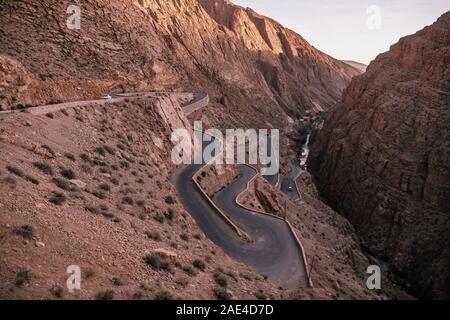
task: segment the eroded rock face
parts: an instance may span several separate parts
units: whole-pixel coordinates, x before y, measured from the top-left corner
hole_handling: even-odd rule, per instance
[[[81,30],[71,30],[67,28],[67,3],[54,0],[44,0],[37,2],[29,0],[19,0],[2,4],[0,8],[0,53],[20,63],[32,76],[42,82],[40,90],[18,95],[17,102],[21,102],[22,96],[33,98],[36,103],[43,103],[52,98],[67,100],[98,98],[102,91],[183,90],[205,90],[211,95],[213,108],[218,109],[210,114],[216,123],[221,123],[245,125],[251,119],[254,127],[256,119],[263,125],[270,123],[280,128],[286,121],[286,113],[296,114],[313,109],[328,108],[335,103],[352,76],[359,74],[357,70],[320,52],[307,43],[302,37],[274,22],[253,12],[224,1],[179,0],[155,1],[94,0],[83,2],[81,13]],[[71,85],[62,85],[68,81],[76,81]],[[53,93],[55,97],[49,97],[49,92]]]
[[[353,222],[368,249],[380,257],[390,262],[399,273],[411,281],[417,294],[428,297],[450,298],[450,93],[450,13],[446,13],[437,22],[414,35],[403,38],[386,53],[379,56],[368,68],[366,73],[355,78],[344,92],[343,99],[330,113],[312,149],[309,161],[310,170],[317,176],[320,192]]]

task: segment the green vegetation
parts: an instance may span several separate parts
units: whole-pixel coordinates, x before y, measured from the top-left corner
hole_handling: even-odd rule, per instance
[[[184,278],[178,278],[180,279],[176,279],[175,282],[178,285],[184,288],[186,288],[187,287],[189,283],[188,279]]]
[[[259,300],[267,300],[267,297],[261,289],[259,290],[255,293],[255,297]]]
[[[74,155],[70,153],[66,153],[64,154],[66,158],[74,162],[76,161],[76,159]]]
[[[50,165],[49,165],[45,163],[39,162],[34,162],[33,165],[38,169],[44,173],[48,175],[53,175],[53,171]]]
[[[114,296],[114,291],[112,290],[108,290],[106,291],[98,292],[95,297],[96,300],[113,300]]]
[[[128,204],[129,205],[133,205],[134,203],[134,202],[133,198],[129,197],[130,196],[126,196],[122,198],[122,203]]]
[[[153,218],[154,220],[162,224],[163,222],[164,224],[164,218],[161,214],[157,213]]]
[[[123,286],[124,284],[122,280],[119,278],[115,277],[111,279],[112,284],[115,286]]]
[[[174,204],[175,202],[174,198],[170,195],[169,195],[164,198],[164,199],[167,204]]]
[[[34,228],[30,225],[22,225],[21,227],[14,229],[14,233],[27,239],[31,239],[34,235]]]
[[[72,169],[67,169],[63,168],[60,172],[61,175],[65,178],[69,180],[72,180],[76,178],[76,176]]]
[[[21,271],[20,271],[16,274],[15,285],[19,287],[23,287],[25,284],[29,283],[30,279],[30,272],[27,270],[23,270]]]
[[[53,178],[52,181],[57,187],[65,191],[79,191],[77,187],[72,185],[68,180],[60,178]]]
[[[66,201],[66,197],[63,193],[57,192],[53,192],[53,194],[49,200],[52,203],[59,206],[60,205],[61,205]]]
[[[96,214],[100,214],[100,212],[97,208],[90,206],[86,206],[85,209],[86,210],[93,214],[98,215]]]
[[[106,194],[102,191],[95,190],[97,191],[92,191],[92,195],[93,195],[98,198],[104,200],[102,199],[106,199]]]
[[[161,291],[155,294],[154,299],[157,300],[173,300],[173,297],[171,293],[165,290],[163,291]]]
[[[150,239],[154,241],[161,241],[161,237],[159,233],[157,232],[146,231],[145,233],[149,239]]]
[[[62,298],[63,296],[63,289],[59,286],[54,286],[50,289],[50,293],[57,298]]]
[[[202,271],[204,271],[206,267],[206,266],[205,262],[200,259],[197,259],[192,262],[194,263],[192,263],[194,267]]]
[[[106,191],[110,191],[111,189],[110,185],[106,183],[103,183],[99,185],[99,188],[102,190]]]
[[[19,177],[23,178],[23,179],[36,185],[39,185],[39,181],[33,177],[26,174],[20,169],[16,167],[12,166],[7,166],[6,169],[11,173]]]
[[[53,157],[57,156],[56,155],[56,154],[52,148],[50,146],[46,145],[42,145],[42,148],[46,149],[51,155]]]
[[[153,270],[158,271],[163,271],[172,272],[173,270],[172,266],[169,261],[167,256],[159,254],[149,254],[144,257],[144,260]]]
[[[188,240],[189,242],[189,236],[187,234],[183,233],[180,235],[180,237],[182,240],[187,242]]]
[[[213,291],[214,294],[217,299],[222,300],[230,300],[231,298],[231,296],[225,289],[221,288],[215,288]]]
[[[213,275],[213,277],[215,281],[219,286],[224,287],[224,288],[228,286],[228,280],[225,275],[223,275],[220,271],[216,270]]]

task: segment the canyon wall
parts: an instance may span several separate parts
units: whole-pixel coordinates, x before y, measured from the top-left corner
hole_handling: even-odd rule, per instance
[[[380,55],[368,68],[366,73],[355,78],[344,92],[342,101],[329,113],[312,149],[309,161],[310,170],[316,175],[320,192],[326,198],[355,225],[365,247],[371,252],[391,264],[396,272],[410,281],[412,291],[421,297],[450,298],[450,148],[450,13],[446,13],[434,24],[411,36],[403,38],[386,53]]]

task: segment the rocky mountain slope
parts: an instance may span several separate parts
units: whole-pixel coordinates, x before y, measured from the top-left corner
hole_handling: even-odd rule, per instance
[[[326,109],[334,104],[349,81],[359,71],[316,50],[300,36],[263,16],[225,1],[182,0],[178,1],[118,0],[108,1],[100,0],[76,1],[81,7],[81,30],[67,29],[67,3],[54,0],[33,1],[20,0],[12,2],[3,2],[0,8],[0,88],[2,88],[1,104],[4,109],[19,104],[41,104],[53,99],[68,100],[96,98],[104,92],[165,89],[176,90],[205,90],[213,97],[211,122],[220,124],[227,123],[248,124],[248,119],[266,126],[270,123],[279,126],[286,122],[286,112],[294,116],[306,110]]]
[[[450,142],[450,13],[446,13],[437,22],[414,35],[403,38],[386,53],[380,55],[368,68],[365,74],[354,78],[349,87],[345,90],[342,101],[329,113],[312,149],[309,161],[311,171],[316,175],[321,193],[356,226],[366,248],[383,260],[388,261],[397,273],[410,281],[413,292],[422,297],[450,298]]]
[[[170,299],[174,298],[195,299],[209,299],[228,297],[251,299],[258,297],[287,298],[286,293],[249,268],[233,260],[204,236],[194,220],[181,206],[169,178],[176,169],[170,158],[171,149],[170,134],[172,126],[189,129],[190,125],[180,108],[180,102],[167,95],[150,100],[126,101],[104,106],[93,105],[40,115],[20,113],[0,117],[0,257],[0,299]],[[79,266],[82,274],[81,291],[68,292],[66,268],[73,265]]]
[[[367,65],[356,61],[348,60],[343,60],[343,62],[361,71],[361,73],[364,73],[367,69]]]

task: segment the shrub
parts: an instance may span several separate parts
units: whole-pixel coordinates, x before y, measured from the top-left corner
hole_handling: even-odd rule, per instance
[[[138,206],[143,207],[145,206],[145,201],[143,200],[138,200],[136,203]]]
[[[165,290],[163,291],[159,291],[161,292],[156,293],[154,299],[157,300],[173,300],[173,297],[171,293]]]
[[[111,184],[112,183],[117,186],[118,184],[119,186],[119,182],[118,179],[114,178],[111,178],[110,182],[111,180]]]
[[[226,277],[222,274],[220,272],[216,271],[213,276],[214,279],[217,284],[222,287],[227,287],[228,283],[228,281]]]
[[[141,291],[137,291],[133,293],[132,300],[141,300],[143,297],[143,293]]]
[[[62,176],[70,180],[72,180],[76,178],[76,176],[74,172],[70,169],[62,169],[60,172]]]
[[[74,162],[76,161],[76,159],[74,155],[70,153],[65,153],[65,157]]]
[[[165,199],[164,199],[167,204],[174,204],[175,202],[174,198],[170,195],[168,196],[166,196]]]
[[[159,255],[153,254],[149,254],[144,257],[144,260],[153,270],[158,271],[163,271],[172,272],[172,267],[169,261],[168,260],[167,256],[158,254]]]
[[[159,233],[157,232],[146,231],[145,233],[149,239],[156,241],[161,241],[161,237]]]
[[[80,154],[80,159],[90,164],[92,164],[92,159],[87,154],[83,153],[84,154]]]
[[[62,100],[58,99],[52,99],[48,101],[48,103],[49,105],[58,104],[62,103]]]
[[[175,213],[173,209],[172,208],[169,208],[167,209],[166,218],[171,221],[174,219]]]
[[[88,174],[92,174],[92,172],[91,167],[87,164],[82,164],[80,167],[82,171]]]
[[[181,266],[182,271],[183,271],[188,275],[192,277],[197,275],[197,273],[191,266],[185,265],[187,266]]]
[[[183,233],[180,235],[180,238],[184,241],[189,241],[189,236],[187,234]]]
[[[128,204],[129,205],[133,205],[134,203],[134,202],[133,198],[129,197],[130,196],[126,196],[122,198],[122,203]]]
[[[119,164],[121,168],[125,168],[125,169],[130,167],[129,163],[126,161],[121,161]]]
[[[187,286],[189,282],[188,280],[184,278],[180,278],[180,279],[175,280],[175,283],[184,288],[187,287]]]
[[[98,214],[100,213],[98,209],[94,207],[90,206],[86,206],[88,207],[85,207],[85,211],[86,210],[93,214]]]
[[[69,112],[68,114],[67,110],[63,109],[62,108],[61,112],[63,115],[68,116],[69,116]]]
[[[106,183],[103,183],[99,185],[99,188],[105,191],[110,191],[111,189],[110,185]]]
[[[115,277],[111,279],[112,284],[116,286],[123,286],[124,284],[122,280],[119,278]]]
[[[52,148],[50,146],[46,145],[42,145],[42,148],[46,149],[51,155],[53,157],[57,156],[56,155],[56,154]]]
[[[197,260],[194,260],[192,264],[193,264],[194,267],[202,271],[204,271],[206,267],[205,263],[201,260],[199,259],[195,259]]]
[[[93,191],[92,194],[93,195],[98,198],[104,200],[102,199],[106,199],[106,194],[102,191],[100,191],[96,190],[98,191]]]
[[[95,297],[96,300],[113,300],[114,296],[114,291],[112,290],[108,290],[106,291],[98,292]]]
[[[194,237],[195,239],[200,240],[202,239],[202,236],[199,234],[195,234]]]
[[[95,152],[103,156],[107,155],[106,154],[106,152],[104,148],[102,147],[97,147],[95,150]]]
[[[21,227],[14,229],[14,233],[27,239],[31,239],[34,235],[34,228],[30,225],[22,225]]]
[[[21,287],[28,283],[30,280],[30,275],[29,271],[25,270],[24,270],[17,272],[15,283],[16,286]]]
[[[25,175],[22,170],[16,167],[12,166],[7,166],[6,169],[11,173],[19,177],[24,177]]]
[[[267,300],[267,297],[262,290],[259,290],[255,293],[255,297],[259,300]]]
[[[33,184],[38,185],[39,183],[39,181],[31,176],[27,175],[20,169],[16,167],[12,166],[6,166],[6,168],[10,173],[14,174],[19,177],[20,177]]]
[[[44,173],[48,175],[53,175],[53,171],[50,165],[49,165],[45,163],[38,162],[34,162],[33,165],[38,169]]]
[[[95,271],[91,269],[87,269],[84,273],[84,275],[83,273],[85,279],[89,279],[95,276]]]
[[[62,205],[66,200],[66,196],[62,193],[58,192],[54,192],[52,196],[49,200],[52,203],[56,205]]]
[[[27,175],[23,178],[26,180],[30,182],[35,185],[39,185],[39,181],[33,177],[28,175]]]
[[[47,115],[46,116],[51,119],[54,119],[54,114],[50,112],[45,114]]]
[[[60,178],[53,178],[52,181],[57,187],[63,190],[68,191],[77,191],[77,189],[76,187],[71,185],[71,183],[67,180]]]
[[[57,298],[62,298],[63,296],[63,289],[61,287],[57,286],[53,286],[50,290],[51,294]]]
[[[215,288],[213,291],[214,294],[217,299],[222,300],[230,300],[231,298],[231,296],[225,289],[221,288]]]
[[[16,184],[16,180],[14,178],[10,177],[6,177],[1,180],[0,181],[1,183],[11,185],[11,187],[14,187]]]
[[[115,153],[115,152],[114,148],[111,147],[107,145],[106,145],[103,147],[105,151],[109,153],[110,155],[114,155]]]
[[[160,223],[164,223],[164,217],[160,214],[159,213],[157,214],[153,217],[155,221],[159,222]]]

